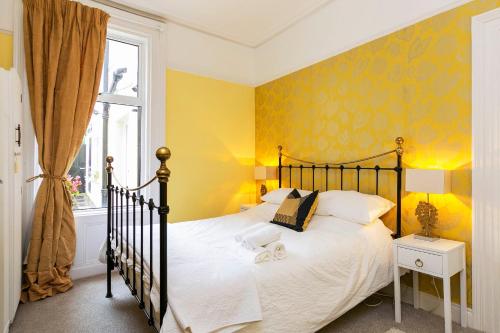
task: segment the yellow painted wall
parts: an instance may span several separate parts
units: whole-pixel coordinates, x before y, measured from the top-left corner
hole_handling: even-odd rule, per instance
[[[292,154],[318,160],[342,160],[360,157],[394,148],[394,138],[401,135],[406,139],[404,161],[407,167],[452,169],[452,194],[430,197],[439,209],[439,225],[436,232],[443,237],[467,242],[468,289],[469,305],[471,298],[471,45],[470,17],[500,6],[500,1],[484,0],[472,2],[346,52],[256,88],[256,163],[276,165],[277,145],[281,144]],[[420,227],[414,215],[414,210],[419,199],[425,199],[424,195],[406,193],[403,202],[403,233],[407,234],[419,231]],[[420,289],[434,294],[430,280],[423,278]],[[458,280],[454,279],[452,285],[454,300],[458,300]],[[388,179],[386,184],[393,185],[393,180]],[[393,191],[387,195],[394,197]],[[387,225],[392,226],[390,218]]]
[[[168,165],[172,175],[169,184],[169,203],[171,210],[169,216],[172,222],[212,217],[239,211],[240,204],[255,201],[255,185],[253,170],[255,159],[255,107],[254,88],[167,69],[167,144],[173,153]]]
[[[0,67],[5,69],[9,69],[12,67],[13,61],[13,39],[11,34],[8,34],[0,32]]]

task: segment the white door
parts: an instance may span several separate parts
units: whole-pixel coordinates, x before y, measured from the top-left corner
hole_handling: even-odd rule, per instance
[[[10,123],[10,119],[3,101],[4,93],[0,92],[0,157],[1,162],[0,165],[0,298],[0,328],[4,333],[9,323],[9,282],[8,273],[6,269],[8,265],[8,260],[9,244],[4,240],[8,239],[8,228],[10,220],[9,199],[9,188],[10,180],[7,160],[9,153],[8,143],[9,139],[9,134],[8,130]],[[4,89],[6,85],[4,83],[6,73],[0,70],[0,91]]]
[[[14,135],[11,139],[12,145],[11,155],[13,159],[13,173],[14,177],[12,185],[12,189],[13,201],[11,207],[13,207],[12,216],[12,221],[10,231],[10,239],[12,240],[10,258],[11,275],[10,278],[11,284],[10,293],[10,313],[9,318],[12,323],[18,306],[21,291],[22,271],[22,198],[23,176],[22,167],[23,163],[22,158],[22,95],[21,82],[15,70],[11,70],[11,102],[13,112],[11,113],[12,119],[12,125],[14,125]]]
[[[21,130],[22,109],[21,102],[21,88],[20,81],[15,70],[7,71],[0,69],[0,202],[0,217],[1,221],[0,228],[0,284],[2,288],[0,311],[1,328],[3,332],[13,319],[18,306],[21,288],[22,260],[22,246],[21,231],[22,225],[21,214],[22,194],[21,145],[22,141]]]

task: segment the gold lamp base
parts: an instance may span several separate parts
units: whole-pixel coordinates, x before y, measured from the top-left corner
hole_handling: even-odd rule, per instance
[[[260,190],[261,197],[262,196],[264,196],[267,192],[267,188],[265,184],[262,184]]]
[[[422,231],[414,236],[415,238],[423,240],[432,242],[438,240],[440,237],[433,235],[432,230],[436,225],[438,221],[438,212],[436,207],[428,202],[420,201],[415,211],[415,214],[422,227]]]

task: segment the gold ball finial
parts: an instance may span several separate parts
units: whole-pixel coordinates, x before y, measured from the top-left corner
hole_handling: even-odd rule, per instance
[[[157,177],[159,181],[160,182],[164,182],[164,183],[168,182],[168,180],[170,176],[170,171],[167,167],[166,165],[166,161],[171,157],[171,153],[169,149],[165,147],[160,147],[156,152],[156,156],[161,163],[159,168],[156,172]]]
[[[114,160],[112,156],[107,156],[106,159],[107,165],[106,170],[109,174],[111,172],[113,168],[112,165],[111,165]]]
[[[403,137],[398,137],[395,139],[396,145],[397,143],[396,153],[401,156],[403,154],[404,150],[402,146],[404,142],[404,141]]]
[[[168,160],[171,156],[171,154],[170,150],[166,147],[159,147],[156,152],[156,156],[160,161],[164,161]]]

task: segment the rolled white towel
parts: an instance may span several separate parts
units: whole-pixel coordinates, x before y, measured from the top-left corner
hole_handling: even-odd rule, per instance
[[[263,247],[266,249],[272,254],[273,260],[281,260],[286,258],[287,254],[286,249],[284,244],[278,241],[275,241]]]
[[[244,247],[250,249],[254,249],[271,243],[279,240],[281,235],[281,231],[276,227],[271,225],[266,226],[258,229],[242,237],[242,242],[241,242]]]
[[[98,261],[104,264],[108,263],[107,262],[107,254],[106,256],[107,248],[107,244],[105,240],[101,245],[98,256]]]
[[[244,262],[246,262],[258,264],[264,262],[270,261],[272,259],[272,255],[271,252],[263,247],[258,247],[254,249],[249,249],[241,247],[240,248],[238,255]]]
[[[261,228],[268,226],[268,223],[260,222],[255,224],[254,224],[244,229],[236,234],[235,237],[236,242],[241,242],[244,236],[253,232]]]

